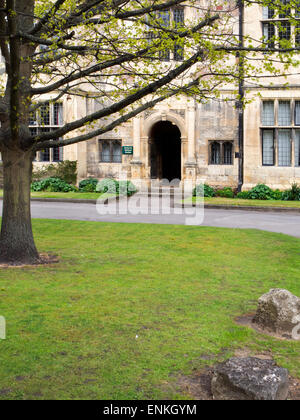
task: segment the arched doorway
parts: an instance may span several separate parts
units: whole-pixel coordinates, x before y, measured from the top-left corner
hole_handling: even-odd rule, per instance
[[[151,178],[160,179],[166,179],[170,180],[177,179],[181,179],[181,133],[177,125],[169,121],[160,121],[153,125],[150,135],[150,154]]]

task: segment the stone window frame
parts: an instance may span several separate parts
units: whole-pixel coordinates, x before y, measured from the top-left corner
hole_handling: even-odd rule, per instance
[[[35,135],[39,133],[47,132],[56,130],[64,125],[63,113],[64,111],[63,102],[53,102],[52,103],[50,99],[43,102],[43,104],[30,114],[29,128],[32,135]],[[62,162],[64,159],[64,147],[60,146],[57,147],[47,148],[43,151],[38,151],[34,160],[36,162],[53,163]]]
[[[178,62],[183,61],[184,57],[184,48],[181,49],[176,43],[173,50],[168,49],[159,51],[157,58],[161,61],[169,62],[174,61]],[[176,6],[168,9],[157,12],[157,16],[160,12],[162,14],[168,11],[169,15],[169,22],[168,26],[174,23],[176,24],[176,13],[181,12],[183,17],[183,21],[178,21],[177,24],[183,23],[184,25],[186,15],[185,14],[185,6]],[[155,37],[149,25],[146,32],[146,38],[150,41],[156,38]]]
[[[265,128],[261,129],[261,148],[262,162],[262,166],[275,166],[276,157],[275,148],[275,130],[272,128]],[[272,163],[264,163],[264,132],[271,132],[272,134],[272,141],[273,139],[272,148]]]
[[[215,140],[209,140],[208,148],[209,150],[209,160],[208,164],[212,166],[233,166],[234,164],[234,140],[217,140],[213,139]],[[218,144],[220,147],[220,163],[217,163],[213,162],[212,148],[213,144]],[[225,163],[225,150],[224,146],[229,143],[231,146],[231,156],[230,163]]]
[[[284,167],[293,167],[297,168],[300,167],[300,160],[297,164],[296,157],[300,155],[300,150],[296,150],[299,140],[297,139],[300,135],[300,98],[271,98],[265,98],[261,101],[260,122],[261,159],[261,166]],[[279,159],[279,136],[280,130],[290,130],[290,164],[280,164]],[[264,163],[264,139],[263,141],[264,131],[273,131],[273,164]],[[291,122],[287,125],[279,125],[279,120],[278,116],[279,110],[279,102],[290,102],[290,110]],[[263,111],[264,109],[263,102],[274,102],[274,125],[263,125]],[[299,105],[298,111],[299,119],[297,124],[296,112],[297,108],[296,104]]]
[[[300,5],[299,3],[299,8],[293,7],[289,7],[284,14],[280,14],[276,16],[273,10],[267,6],[262,7],[261,19],[262,37],[265,38],[265,32],[269,32],[266,41],[274,37],[274,41],[270,42],[266,45],[266,49],[275,47],[275,40],[279,40],[289,39],[293,41],[293,45],[300,46]],[[293,16],[299,23],[294,26],[290,21],[290,16]],[[284,30],[284,26],[286,26],[288,30]],[[287,33],[289,35],[286,37]]]
[[[98,142],[98,150],[99,162],[101,163],[118,164],[122,164],[122,156],[123,158],[122,151],[122,139],[99,139]],[[117,143],[120,148],[120,157],[121,157],[119,161],[114,161],[114,157],[113,146]],[[102,155],[103,149],[103,144],[105,143],[109,144],[109,160],[103,160],[103,153]]]

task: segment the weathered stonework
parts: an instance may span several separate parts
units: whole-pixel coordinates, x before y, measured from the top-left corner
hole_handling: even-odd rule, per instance
[[[244,358],[239,358],[235,357],[230,359],[225,362],[218,365],[215,369],[211,386],[214,399],[219,400],[286,400],[288,396],[289,387],[288,370],[275,365],[272,360],[264,360],[252,357]]]
[[[283,289],[271,289],[270,291],[259,298],[257,311],[252,322],[261,328],[274,333],[282,335],[288,338],[292,338],[294,329],[300,321],[300,298],[299,298],[288,291]]]
[[[185,97],[167,100],[111,132],[82,144],[64,147],[64,159],[77,160],[79,180],[88,176],[93,176],[101,178],[112,176],[119,177],[121,173],[126,173],[131,178],[136,179],[141,178],[147,181],[151,178],[151,169],[153,162],[151,155],[151,130],[159,121],[168,121],[178,127],[181,137],[181,166],[180,171],[182,180],[188,179],[194,182],[204,182],[216,187],[229,186],[234,188],[238,186],[239,168],[238,113],[236,107],[236,99],[233,92],[234,86],[225,86],[220,96],[220,100],[212,100],[205,103],[199,103]],[[279,78],[268,78],[263,81],[265,87],[249,85],[248,98],[253,100],[246,107],[244,113],[244,180],[243,189],[247,190],[259,183],[264,183],[273,188],[287,189],[295,182],[300,184],[300,166],[295,165],[295,149],[292,150],[292,165],[285,167],[278,166],[277,162],[272,166],[263,166],[262,160],[261,117],[261,100],[300,100],[300,87],[298,74],[283,80]],[[133,146],[133,156],[122,156],[122,163],[100,163],[99,148],[99,140],[114,139],[121,140],[123,145]],[[91,98],[64,98],[64,121],[68,122],[84,116],[100,107],[99,103]],[[232,164],[211,164],[209,147],[213,141],[228,141],[233,143]],[[245,9],[244,32],[254,38],[261,32],[262,8],[258,5],[254,4]],[[287,81],[291,87],[288,91],[282,87]],[[188,7],[186,18],[192,18]],[[41,162],[35,162],[36,167],[45,164]],[[42,100],[50,98],[43,97]]]

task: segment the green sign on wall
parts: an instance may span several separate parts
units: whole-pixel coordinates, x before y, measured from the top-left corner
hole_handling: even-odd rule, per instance
[[[125,155],[133,155],[133,146],[123,146],[122,149],[122,154]]]

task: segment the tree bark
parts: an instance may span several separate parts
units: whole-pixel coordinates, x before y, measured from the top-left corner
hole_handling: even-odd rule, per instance
[[[35,264],[41,261],[35,245],[32,232],[30,202],[30,188],[32,171],[33,151],[13,150],[4,149],[2,153],[4,181],[3,210],[1,231],[0,238],[0,263],[5,263],[13,265],[30,264]]]

